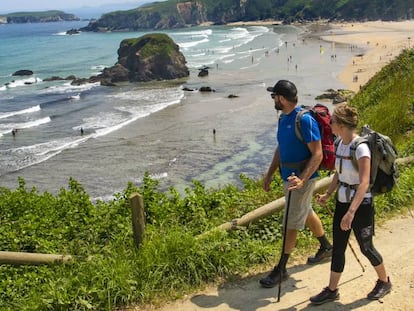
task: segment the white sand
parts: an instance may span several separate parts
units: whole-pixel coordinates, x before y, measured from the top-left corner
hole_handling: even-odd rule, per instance
[[[363,85],[384,66],[397,56],[398,56],[403,49],[413,47],[414,43],[414,21],[394,22],[387,22],[378,21],[374,22],[337,24],[332,24],[332,30],[322,37],[325,40],[339,42],[368,49],[362,57],[354,56],[348,63],[345,70],[338,76],[339,80],[346,84],[349,89],[356,91]],[[354,76],[358,76],[358,81],[354,82]]]

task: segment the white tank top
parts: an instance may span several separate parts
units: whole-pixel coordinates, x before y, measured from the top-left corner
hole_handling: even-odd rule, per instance
[[[351,185],[359,185],[360,181],[359,178],[359,174],[358,170],[354,167],[350,158],[350,148],[353,143],[359,136],[356,136],[351,142],[350,144],[344,145],[341,139],[337,149],[336,154],[340,156],[347,157],[346,159],[337,157],[335,161],[335,168],[338,173],[339,181],[346,184]],[[371,158],[371,154],[368,145],[363,143],[356,148],[355,155],[357,160],[363,157]],[[346,193],[347,187],[341,184],[337,193],[339,202],[349,203]],[[351,189],[349,198],[352,199],[355,193],[355,189]],[[372,197],[371,193],[367,191],[365,197]]]

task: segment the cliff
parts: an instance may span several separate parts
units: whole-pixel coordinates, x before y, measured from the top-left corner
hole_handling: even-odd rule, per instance
[[[144,29],[152,29],[156,30],[161,29],[182,28],[191,25],[199,25],[208,21],[205,9],[201,1],[173,2],[168,1],[153,4],[148,6],[144,6],[136,9],[124,11],[111,12],[103,15],[100,19],[92,21],[85,27],[80,29],[82,31],[94,31],[98,32],[111,31],[126,31]]]
[[[323,19],[346,21],[386,20],[397,20],[410,19],[414,17],[414,0],[392,0],[385,2],[381,0],[371,0],[367,5],[364,1],[356,0],[334,0],[330,1],[322,0],[307,1],[303,0],[292,1],[288,0],[225,0],[221,1],[213,0],[197,0],[191,1],[170,0],[162,2],[156,2],[132,10],[107,13],[80,30],[85,31],[127,31],[145,29],[166,29],[200,25],[207,22],[215,24],[223,24],[238,21],[249,21],[270,19],[281,20],[287,23]]]

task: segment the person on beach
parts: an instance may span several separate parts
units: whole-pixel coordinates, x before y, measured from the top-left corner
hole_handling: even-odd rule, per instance
[[[318,216],[313,210],[311,202],[316,183],[317,171],[322,159],[322,151],[320,131],[316,120],[309,114],[304,114],[301,120],[302,132],[306,145],[295,135],[295,125],[296,117],[301,108],[298,104],[297,90],[295,85],[287,80],[279,80],[274,86],[267,88],[274,102],[275,109],[282,112],[279,122],[277,134],[278,147],[276,149],[271,163],[264,180],[264,190],[268,192],[274,172],[279,169],[284,182],[284,191],[287,203],[289,192],[291,193],[290,200],[289,215],[286,215],[287,204],[286,203],[284,217],[287,217],[287,223],[285,241],[285,248],[278,263],[268,275],[259,281],[262,286],[268,288],[276,286],[279,282],[280,275],[285,281],[288,277],[286,266],[288,259],[296,244],[298,230],[303,230],[306,224],[320,243],[320,247],[316,254],[307,260],[307,264],[315,264],[331,256],[332,246],[326,237],[321,221]]]
[[[310,298],[312,304],[320,304],[339,299],[338,284],[345,265],[345,252],[352,228],[362,252],[368,259],[378,275],[378,279],[374,288],[367,296],[368,299],[375,300],[380,299],[391,291],[392,285],[386,272],[382,257],[373,245],[374,225],[374,210],[373,197],[370,191],[370,150],[367,144],[359,144],[355,151],[358,168],[353,167],[350,156],[350,148],[353,142],[359,137],[356,133],[358,118],[356,109],[345,104],[336,107],[333,113],[331,121],[332,132],[340,137],[336,153],[336,171],[332,181],[325,194],[317,196],[317,202],[323,206],[336,190],[336,203],[333,222],[333,248],[329,284],[317,295]]]

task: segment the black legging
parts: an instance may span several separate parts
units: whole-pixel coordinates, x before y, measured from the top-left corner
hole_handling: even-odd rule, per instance
[[[382,263],[383,259],[379,253],[375,248],[373,244],[374,224],[374,207],[371,199],[364,199],[364,200],[357,210],[352,223],[352,229],[360,247],[361,251],[368,259],[374,267]],[[333,223],[333,249],[331,265],[331,271],[339,273],[343,273],[345,262],[345,252],[350,234],[350,230],[344,231],[340,228],[340,222],[348,210],[350,203],[343,203],[336,201],[336,206]]]

